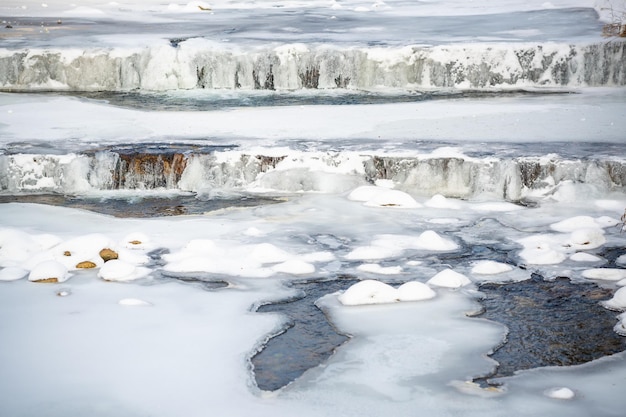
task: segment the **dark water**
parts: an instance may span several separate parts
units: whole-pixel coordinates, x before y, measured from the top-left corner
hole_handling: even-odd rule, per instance
[[[207,199],[200,199],[193,195],[177,195],[170,197],[157,197],[151,196],[139,197],[91,198],[87,197],[67,196],[59,194],[32,194],[28,195],[10,195],[0,196],[0,204],[13,202],[43,204],[57,206],[83,209],[120,218],[141,218],[186,215],[197,215],[217,210],[233,208],[250,207],[283,202],[284,198],[247,195],[232,196],[227,198]]]
[[[491,357],[499,363],[498,371],[488,379],[513,375],[514,371],[549,366],[567,366],[580,364],[609,355],[626,350],[626,338],[617,335],[613,330],[616,320],[616,313],[602,307],[599,302],[611,298],[613,291],[590,283],[582,283],[572,284],[567,278],[560,278],[549,282],[534,273],[531,279],[523,282],[503,284],[482,284],[480,290],[486,297],[481,301],[486,311],[480,316],[503,324],[508,328],[507,340]]]
[[[609,355],[626,350],[626,338],[617,335],[613,330],[616,320],[616,313],[603,308],[599,302],[611,298],[613,290],[601,288],[594,284],[572,284],[566,277],[548,282],[535,273],[530,280],[517,283],[497,284],[482,284],[480,290],[486,296],[480,301],[486,310],[478,316],[504,324],[508,329],[507,341],[490,356],[500,364],[495,373],[486,377],[477,378],[477,382],[485,382],[510,375],[519,370],[551,366],[567,366],[581,364]],[[289,327],[282,333],[272,338],[262,350],[252,358],[256,382],[261,389],[271,391],[276,390],[290,383],[309,369],[322,363],[332,355],[334,349],[346,341],[347,337],[337,333],[320,310],[314,304],[317,299],[327,294],[345,289],[357,281],[353,279],[342,279],[333,281],[295,283],[293,287],[304,292],[302,296],[294,300],[261,306],[257,312],[276,312],[287,316]]]
[[[212,91],[206,92],[202,91],[164,92],[135,91],[119,92],[54,92],[55,95],[64,94],[89,99],[106,101],[110,104],[121,107],[137,109],[167,111],[198,111],[221,110],[228,108],[279,106],[320,105],[352,105],[400,103],[450,99],[469,98],[508,97],[562,95],[572,94],[571,92],[560,90],[522,90],[465,91],[452,89],[435,91],[414,91],[398,93],[382,93],[354,90],[315,90],[315,94],[297,91],[265,91],[259,92],[241,91],[216,93]]]
[[[323,312],[313,304],[316,300],[327,294],[346,289],[357,281],[353,279],[339,279],[331,281],[312,281],[294,284],[294,288],[303,291],[301,298],[280,303],[263,305],[257,311],[262,313],[269,312],[279,313],[287,316],[289,323],[289,327],[286,331],[271,339],[261,351],[252,358],[252,363],[254,367],[254,374],[258,387],[263,390],[274,391],[286,385],[302,375],[305,371],[322,363],[333,354],[333,350],[349,339],[345,336],[337,333],[334,328],[330,325]]]

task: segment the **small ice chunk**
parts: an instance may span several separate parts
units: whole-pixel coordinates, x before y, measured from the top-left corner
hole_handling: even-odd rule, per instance
[[[276,265],[274,265],[272,269],[277,272],[295,275],[301,275],[310,274],[315,272],[315,266],[309,263],[296,259],[292,259]]]
[[[124,306],[152,306],[152,304],[146,301],[140,299],[134,298],[125,298],[118,301],[118,304]]]
[[[48,260],[40,263],[33,269],[31,271],[28,277],[29,281],[38,282],[65,282],[69,277],[67,269],[62,263],[52,260]]]
[[[28,270],[18,267],[6,267],[0,271],[0,281],[12,281],[21,279],[28,275]]]
[[[622,269],[612,268],[595,268],[593,269],[589,269],[582,272],[582,276],[589,279],[611,281],[619,281],[626,278],[626,270]]]
[[[259,229],[255,227],[250,227],[244,231],[243,234],[247,236],[254,237],[259,237],[264,235],[264,233]]]
[[[398,266],[382,267],[381,265],[373,263],[361,264],[357,269],[360,271],[372,273],[376,274],[387,275],[394,275],[402,273],[402,267]]]
[[[338,296],[338,300],[344,305],[351,306],[370,304],[392,303],[398,301],[398,291],[391,286],[382,282],[375,280],[363,280],[351,286],[342,294]]]
[[[621,311],[622,310],[626,310],[626,287],[620,287],[614,294],[612,298],[606,301],[602,302],[602,305],[608,309]]]
[[[107,281],[129,281],[139,279],[147,275],[150,271],[146,268],[139,267],[121,260],[110,260],[102,266],[98,274],[99,277]]]
[[[401,285],[397,290],[398,292],[398,297],[399,301],[418,301],[430,299],[434,298],[436,296],[436,292],[427,285],[421,282],[417,281],[411,281]]]
[[[471,272],[475,274],[489,275],[493,275],[511,271],[513,269],[510,265],[490,260],[483,260],[481,261],[477,261],[472,268]]]
[[[575,395],[574,391],[569,388],[565,387],[558,387],[547,390],[545,393],[545,395],[551,398],[556,399],[565,400],[569,400],[574,399]]]
[[[434,276],[427,282],[428,284],[442,287],[451,288],[459,288],[471,284],[471,280],[464,275],[454,271],[450,269],[445,269]]]
[[[599,262],[603,261],[603,259],[597,256],[583,252],[578,252],[570,256],[570,260],[577,262]]]
[[[616,264],[622,265],[626,265],[626,254],[619,256],[615,261]]]

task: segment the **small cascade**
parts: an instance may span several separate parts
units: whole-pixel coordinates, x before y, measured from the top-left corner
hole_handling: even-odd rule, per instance
[[[582,45],[552,43],[516,44],[461,44],[434,46],[376,47],[351,47],[292,44],[248,50],[233,49],[196,38],[139,49],[42,49],[2,50],[0,54],[0,89],[7,91],[59,90],[64,91],[128,91],[132,90],[157,91],[188,89],[294,90],[305,89],[352,89],[369,91],[384,88],[403,90],[449,88],[474,89],[497,88],[503,89],[539,87],[626,86],[626,42],[620,40]]]
[[[283,193],[310,192],[341,193],[363,184],[390,179],[397,188],[418,196],[429,196],[437,193],[456,198],[487,198],[514,201],[549,195],[565,183],[584,184],[599,193],[622,191],[626,188],[626,161],[608,157],[576,159],[553,156],[503,157],[436,156],[428,155],[403,156],[369,155],[354,151],[334,152],[317,152],[285,151],[284,155],[254,155],[238,150],[184,151],[164,149],[160,151],[133,151],[107,150],[63,155],[15,154],[0,155],[0,190],[6,194],[22,194],[51,192],[65,194],[79,194],[102,190],[144,190],[163,189],[190,192],[269,190]]]

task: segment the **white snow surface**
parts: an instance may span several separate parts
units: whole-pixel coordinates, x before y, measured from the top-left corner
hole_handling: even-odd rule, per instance
[[[349,175],[363,170],[363,155],[373,153],[428,158],[463,156],[466,142],[488,147],[511,143],[573,152],[588,145],[623,145],[626,128],[626,90],[622,87],[588,88],[583,85],[567,94],[490,96],[382,104],[261,106],[192,111],[129,109],[99,100],[51,94],[0,93],[0,155],[20,162],[23,191],[54,188],[54,177],[24,149],[54,149],[59,155],[42,155],[70,168],[62,177],[77,194],[92,189],[79,174],[85,162],[73,149],[121,144],[175,144],[180,140],[200,146],[237,146],[226,158],[263,150],[265,155],[295,155],[255,179],[251,188],[258,193],[288,182],[291,194],[284,203],[188,216],[143,219],[115,218],[78,209],[21,203],[0,203],[0,416],[157,416],[358,416],[409,415],[488,417],[530,416],[611,417],[622,416],[626,353],[620,353],[579,366],[527,370],[503,379],[500,390],[483,389],[471,379],[491,373],[497,364],[486,355],[505,340],[505,326],[467,316],[480,310],[476,290],[478,282],[521,280],[536,272],[549,279],[563,276],[613,289],[614,295],[601,305],[617,312],[626,310],[625,254],[617,258],[616,267],[602,268],[602,250],[626,247],[626,237],[619,228],[626,201],[623,188],[599,191],[583,184],[550,184],[529,194],[537,205],[524,206],[492,198],[460,200],[437,193],[417,197],[388,179],[369,186]],[[184,63],[186,55],[170,45],[170,39],[209,36],[185,41],[191,49],[213,42],[235,54],[267,45],[287,64],[297,52],[336,44],[348,48],[379,41],[381,46],[367,48],[367,58],[388,66],[403,65],[412,45],[432,46],[432,56],[458,47],[460,61],[489,44],[505,51],[508,44],[541,45],[559,56],[567,43],[609,42],[600,36],[602,23],[612,21],[607,0],[422,1],[218,0],[207,2],[132,0],[117,1],[3,0],[0,5],[0,60],[22,48],[31,58],[46,50],[58,51],[63,60],[94,59],[97,50],[121,59],[146,48],[166,61],[152,60],[146,82],[157,89],[186,88],[195,74],[169,74],[162,62]],[[270,335],[285,329],[280,315],[253,313],[254,306],[298,295],[284,283],[309,278],[333,278],[341,275],[366,278],[344,292],[326,295],[316,302],[337,330],[352,337],[326,361],[276,393],[261,392],[254,382],[249,359]],[[201,166],[192,161],[179,186],[200,195]],[[180,97],[240,97],[237,92],[179,91]],[[508,255],[507,264],[489,260],[469,248],[484,248]],[[105,247],[118,251],[120,259],[103,262],[97,253]],[[626,335],[626,313],[616,317],[615,333]],[[513,53],[493,61],[505,66],[518,65]],[[201,281],[227,281],[225,288],[205,289]],[[431,141],[454,143],[436,150],[419,148]],[[336,167],[323,160],[334,152],[342,155]],[[29,281],[54,277],[63,284],[37,284]],[[39,88],[63,88],[62,82],[53,80]],[[75,267],[83,260],[96,264],[91,270]],[[0,175],[2,188],[16,179]],[[141,192],[118,193],[131,199]],[[611,157],[623,161],[624,152]],[[287,25],[283,16],[295,16]]]

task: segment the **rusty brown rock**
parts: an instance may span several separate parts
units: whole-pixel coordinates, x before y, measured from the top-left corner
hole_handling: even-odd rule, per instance
[[[76,268],[83,269],[89,269],[94,268],[97,266],[94,262],[88,261],[83,261],[76,264]]]
[[[69,256],[67,257],[71,256],[71,252],[69,251],[64,251],[63,255],[65,256]]]
[[[127,242],[133,245],[138,245],[142,244],[142,242],[138,240],[133,240],[129,242]]]
[[[118,253],[108,248],[104,248],[106,249],[102,249],[99,253],[100,257],[106,262],[110,260],[118,259]]]
[[[31,282],[42,283],[59,283],[58,278],[54,277],[52,277],[50,278],[40,279],[36,280],[32,280]]]

